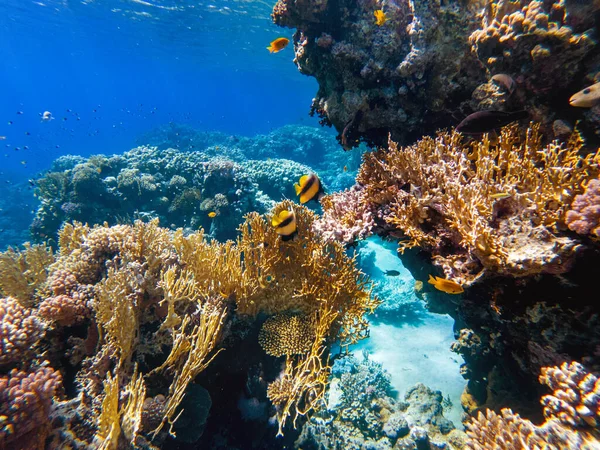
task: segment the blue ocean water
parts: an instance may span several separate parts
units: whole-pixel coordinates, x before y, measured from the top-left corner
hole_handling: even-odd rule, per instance
[[[171,122],[188,124],[200,129],[247,135],[263,133],[289,123],[316,123],[306,115],[317,84],[313,79],[300,75],[292,62],[293,54],[290,48],[277,54],[269,54],[265,47],[277,36],[291,37],[291,32],[275,26],[270,20],[271,2],[217,0],[212,2],[176,1],[110,1],[6,0],[0,3],[0,53],[2,57],[0,75],[0,135],[7,138],[2,142],[3,177],[16,180],[46,169],[52,160],[61,155],[123,152],[132,147],[137,136],[159,125]],[[40,114],[50,110],[55,120],[45,123],[40,121]]]

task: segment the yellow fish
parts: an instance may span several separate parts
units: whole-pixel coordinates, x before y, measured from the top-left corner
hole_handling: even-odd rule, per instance
[[[287,241],[292,239],[297,232],[297,226],[295,214],[293,210],[283,210],[278,214],[274,215],[271,222],[272,225],[275,229],[276,233],[280,235],[283,241]]]
[[[208,213],[208,217],[213,218],[217,216],[217,213],[214,211],[212,211]]]
[[[600,83],[596,83],[576,93],[570,98],[569,102],[571,106],[575,107],[590,108],[600,103]]]
[[[318,201],[322,194],[322,189],[320,181],[316,174],[311,174],[307,175],[303,175],[299,180],[299,183],[294,185],[295,190],[296,194],[300,197],[300,203],[304,204],[311,200]]]
[[[459,294],[465,292],[461,285],[451,280],[446,279],[429,275],[429,279],[428,282],[433,285],[436,289],[449,294]]]
[[[376,25],[378,26],[382,26],[388,20],[386,14],[382,11],[384,10],[377,10],[373,12],[376,20]]]
[[[282,37],[281,37],[272,41],[267,49],[272,53],[276,53],[282,50],[288,45],[289,41],[289,39]]]
[[[490,197],[491,199],[498,200],[508,198],[512,196],[510,194],[505,192],[502,192],[500,193],[491,194]]]

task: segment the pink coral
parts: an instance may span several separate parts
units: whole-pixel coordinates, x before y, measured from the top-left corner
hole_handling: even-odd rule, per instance
[[[351,243],[359,239],[364,239],[372,232],[374,225],[374,211],[372,205],[365,199],[365,192],[360,186],[355,186],[350,189],[327,196],[322,199],[324,214],[320,219],[314,222],[313,227],[314,231],[327,241],[337,241],[345,243]]]
[[[600,238],[600,179],[593,179],[588,185],[584,193],[576,196],[571,206],[572,209],[566,213],[566,223],[570,230],[574,231],[580,234],[590,234],[595,237]]]
[[[38,308],[38,314],[43,318],[54,321],[63,326],[69,326],[82,321],[86,318],[90,317],[91,313],[90,302],[93,298],[93,287],[90,285],[84,285],[78,284],[75,275],[65,270],[58,270],[50,276],[50,283],[54,296],[46,298],[41,302]]]
[[[15,299],[10,297],[0,298],[0,366],[21,360],[23,353],[38,342],[43,335],[44,329],[42,321],[29,309],[24,307]]]
[[[31,373],[20,371],[13,369],[8,376],[0,377],[0,448],[25,449],[42,449],[50,428],[49,416],[53,398],[62,387],[62,378],[60,373],[49,367],[42,367]]]

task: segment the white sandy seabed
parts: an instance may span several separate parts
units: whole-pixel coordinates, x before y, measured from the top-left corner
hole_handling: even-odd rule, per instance
[[[461,417],[463,413],[460,402],[460,397],[466,384],[459,372],[460,365],[464,362],[461,356],[451,351],[450,346],[454,340],[453,329],[453,319],[448,315],[431,313],[426,310],[422,301],[413,296],[414,280],[408,270],[404,268],[395,251],[395,246],[372,237],[361,246],[360,254],[370,253],[370,263],[360,268],[379,284],[388,283],[403,299],[402,304],[409,309],[419,310],[416,314],[404,314],[399,311],[397,321],[393,314],[386,314],[385,320],[377,320],[376,316],[370,325],[370,336],[350,349],[361,361],[363,352],[368,352],[370,359],[382,364],[384,369],[390,374],[393,387],[398,391],[398,398],[402,400],[407,390],[419,382],[433,389],[441,391],[444,398],[450,397],[452,407],[444,410],[444,416],[451,420],[457,428],[461,429]],[[397,270],[401,275],[392,277],[384,275],[385,270]],[[391,299],[381,298],[384,302]]]

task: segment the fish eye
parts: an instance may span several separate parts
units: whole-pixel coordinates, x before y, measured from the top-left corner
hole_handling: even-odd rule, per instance
[[[586,95],[590,93],[591,91],[591,89],[589,88],[587,88],[583,90],[583,94],[587,94]]]

